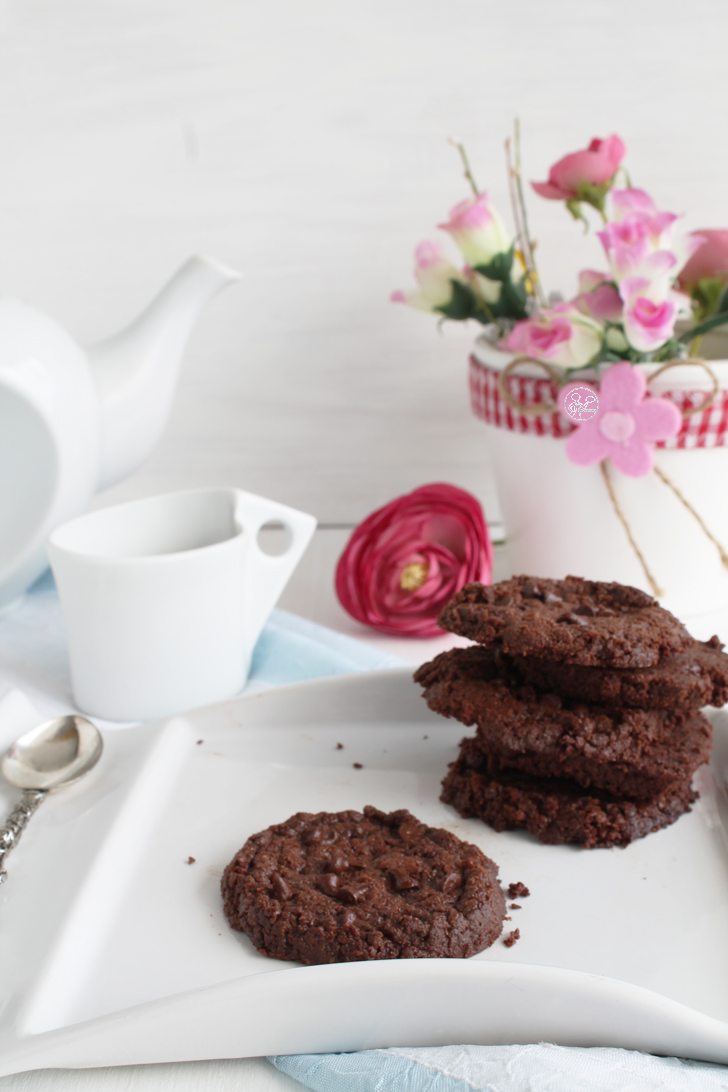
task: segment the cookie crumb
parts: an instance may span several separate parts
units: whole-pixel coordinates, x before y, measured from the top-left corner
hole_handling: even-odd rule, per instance
[[[517,910],[523,908],[518,904],[514,902],[510,905],[509,909],[513,910]]]
[[[196,859],[192,856],[188,856],[186,863],[189,865],[195,863]]]
[[[512,921],[512,918],[509,916],[505,916],[504,919],[504,921]]]
[[[503,943],[506,947],[511,948],[520,938],[520,932],[518,928],[511,930],[505,939],[504,937]]]
[[[362,764],[358,762],[354,762],[353,764],[353,768],[358,769],[364,768]]]
[[[200,745],[204,743],[204,739],[200,739],[196,741],[197,745]]]
[[[522,882],[518,881],[519,882],[510,883],[507,890],[508,896],[512,899],[519,897],[523,898],[530,896],[530,890]]]
[[[337,742],[336,747],[335,749],[340,750],[344,749],[344,745],[340,742]]]

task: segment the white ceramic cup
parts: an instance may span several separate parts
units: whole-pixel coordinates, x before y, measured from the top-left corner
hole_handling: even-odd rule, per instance
[[[231,697],[245,684],[256,639],[316,529],[315,517],[264,498],[233,488],[209,488],[162,495],[103,509],[65,523],[49,536],[48,551],[66,623],[74,698],[80,710],[110,720],[148,720]],[[258,530],[269,521],[280,521],[288,528],[289,546],[283,554],[270,557],[257,543]]]

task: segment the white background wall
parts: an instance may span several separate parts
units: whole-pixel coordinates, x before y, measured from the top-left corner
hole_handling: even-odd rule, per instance
[[[497,515],[481,425],[469,415],[465,360],[474,331],[451,325],[438,336],[434,319],[388,303],[390,290],[410,285],[412,248],[468,191],[447,136],[454,133],[466,142],[477,178],[509,217],[502,146],[515,114],[522,120],[526,177],[544,179],[551,161],[613,131],[625,139],[633,181],[651,191],[663,207],[688,213],[689,226],[728,226],[728,142],[726,138],[728,7],[723,0],[520,0],[2,0],[0,7],[0,288],[44,307],[84,342],[96,341],[130,319],[189,253],[206,250],[242,271],[243,281],[213,302],[197,328],[184,362],[178,396],[164,440],[149,462],[107,499],[198,483],[230,481],[313,511],[323,522],[353,522],[398,493],[431,480],[451,480],[479,493],[491,518]],[[599,244],[583,237],[561,207],[532,196],[531,217],[546,285],[572,291],[576,269],[599,262]]]

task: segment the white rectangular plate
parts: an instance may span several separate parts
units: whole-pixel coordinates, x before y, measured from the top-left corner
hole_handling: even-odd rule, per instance
[[[97,1066],[396,1046],[549,1041],[573,1045],[615,1045],[728,1063],[728,885],[725,782],[728,765],[728,716],[715,713],[716,745],[712,770],[699,771],[703,796],[688,816],[625,849],[597,850],[544,846],[521,832],[498,834],[477,820],[464,820],[438,800],[441,782],[464,728],[428,712],[408,671],[388,671],[313,681],[242,698],[145,727],[106,733],[103,761],[86,780],[46,800],[8,861],[9,880],[0,891],[0,1075],[32,1068]],[[477,844],[499,864],[502,883],[521,880],[532,890],[505,928],[520,928],[521,940],[509,950],[500,942],[471,960],[403,960],[307,967],[267,959],[225,924],[218,885],[223,868],[250,835],[299,811],[361,809],[366,803],[388,810],[406,807],[421,819]]]

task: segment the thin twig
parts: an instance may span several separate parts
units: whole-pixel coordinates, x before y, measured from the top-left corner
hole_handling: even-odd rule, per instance
[[[533,277],[535,281],[534,287],[542,307],[546,306],[546,299],[537,269],[533,247],[530,235],[527,217],[527,209],[522,184],[520,146],[520,122],[517,117],[514,122],[515,170],[515,180],[521,213],[523,230],[523,246],[527,249],[529,262]]]
[[[632,547],[638,559],[655,598],[659,598],[664,595],[664,591],[657,584],[648,567],[644,557],[636,543],[632,534],[631,529],[618,501],[611,481],[608,472],[605,459],[600,462],[600,469],[614,509],[616,514],[623,526]]]
[[[525,230],[522,219],[517,187],[515,169],[512,162],[511,151],[511,141],[509,137],[505,142],[505,148],[509,193],[516,233],[516,241],[529,282],[528,286],[530,291],[535,294],[536,271],[531,268],[528,249],[524,242]]]
[[[470,166],[463,144],[458,138],[450,137],[449,143],[457,148],[461,157],[464,169],[464,175],[470,184],[475,197],[479,197],[479,191]]]
[[[719,553],[723,566],[728,570],[728,556],[722,545],[708,529],[700,516],[677,487],[665,474],[659,467],[655,465],[654,470],[657,475],[671,490],[688,511],[695,519],[706,536],[715,546]]]
[[[540,306],[545,306],[546,302],[541,285],[525,220],[525,207],[522,188],[520,184],[520,166],[514,165],[511,154],[511,142],[510,138],[505,141],[505,150],[509,187],[509,191],[516,230],[516,235],[529,283],[530,290],[537,300]]]

